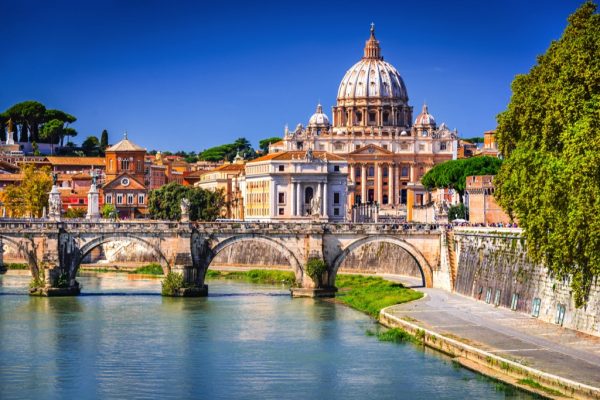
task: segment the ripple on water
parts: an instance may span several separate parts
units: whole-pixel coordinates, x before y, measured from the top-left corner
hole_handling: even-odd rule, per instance
[[[448,359],[410,344],[398,345],[380,342],[364,333],[375,323],[364,315],[337,304],[306,299],[291,299],[285,287],[210,280],[210,297],[198,299],[161,298],[158,280],[129,280],[118,277],[81,277],[85,295],[75,298],[31,298],[25,295],[29,280],[21,277],[3,276],[0,281],[0,399],[42,398],[47,399],[179,399],[184,398],[235,399],[397,399],[531,398],[519,391],[498,391],[494,383],[466,370],[454,367]]]

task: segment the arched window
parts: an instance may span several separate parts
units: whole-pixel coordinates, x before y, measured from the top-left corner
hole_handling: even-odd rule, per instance
[[[314,193],[313,188],[309,186],[305,190],[305,204],[310,204],[311,200],[313,199]]]

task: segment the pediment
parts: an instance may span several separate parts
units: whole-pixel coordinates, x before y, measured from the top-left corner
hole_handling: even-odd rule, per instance
[[[145,190],[146,188],[142,183],[137,180],[132,176],[126,173],[122,173],[114,179],[112,181],[108,182],[103,185],[103,191],[108,189],[113,190]]]
[[[377,146],[373,144],[369,144],[354,151],[349,154],[352,155],[391,155],[394,154],[390,151],[379,146]]]

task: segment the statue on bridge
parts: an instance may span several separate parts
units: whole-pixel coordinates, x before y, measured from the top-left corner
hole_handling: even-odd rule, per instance
[[[189,222],[190,220],[189,209],[190,211],[190,203],[189,199],[186,198],[182,198],[181,201],[180,205],[181,211],[181,215],[180,222]]]
[[[311,199],[310,206],[310,215],[315,217],[319,217],[321,214],[321,200],[320,196],[316,196]]]

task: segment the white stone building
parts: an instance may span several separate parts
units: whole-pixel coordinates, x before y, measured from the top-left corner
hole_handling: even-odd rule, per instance
[[[244,210],[245,220],[252,221],[344,221],[346,216],[348,182],[348,164],[342,157],[321,151],[287,151],[268,154],[246,163]]]

